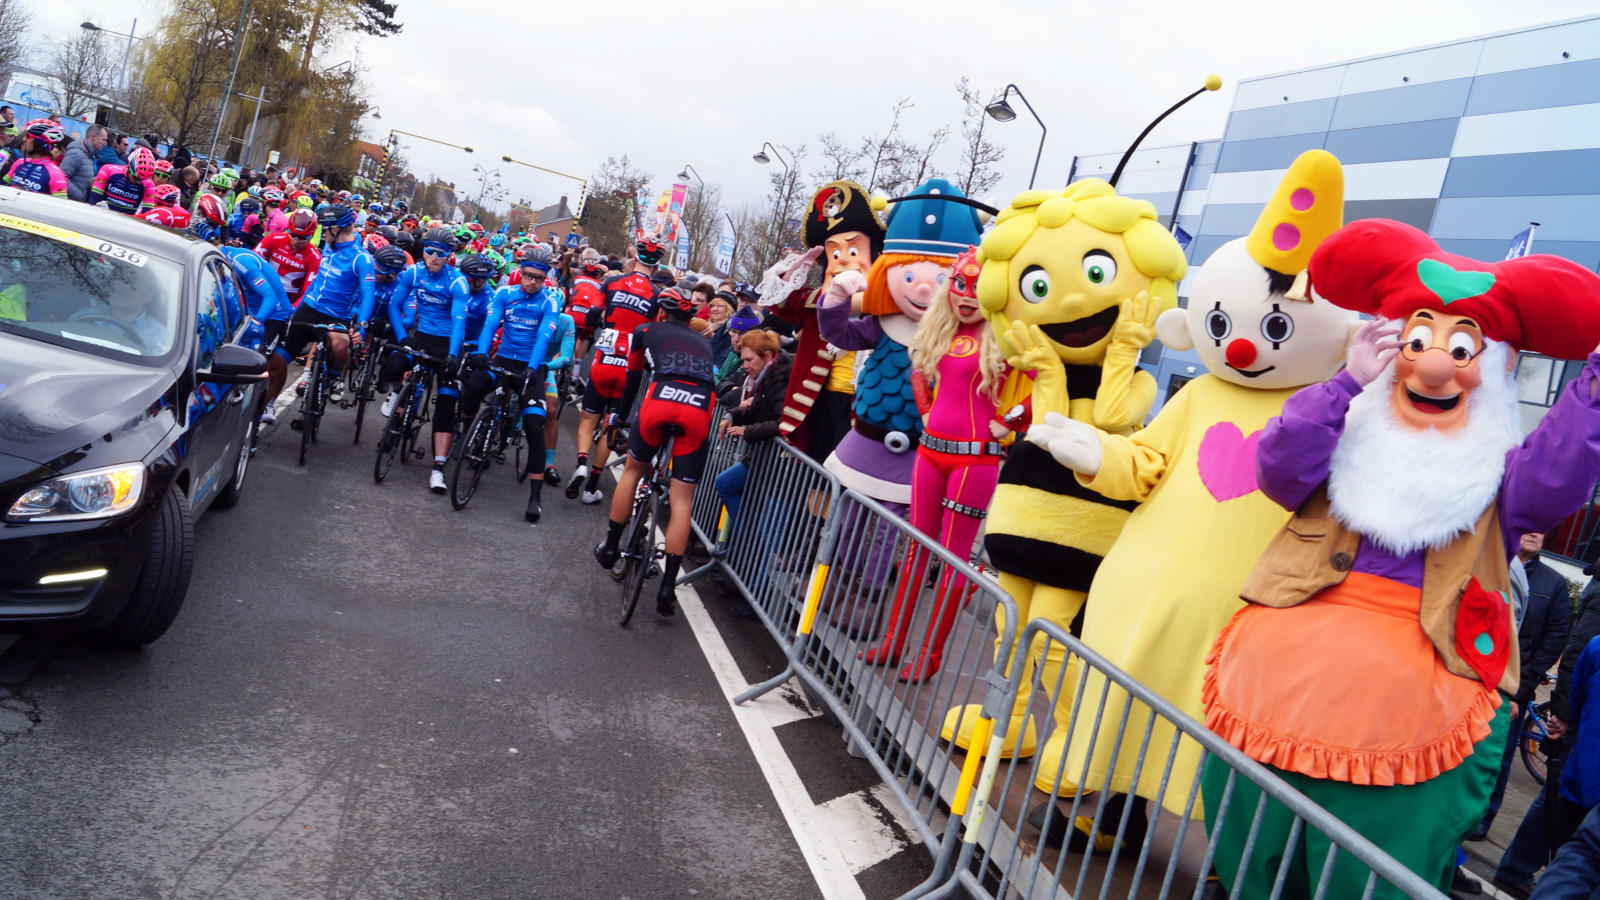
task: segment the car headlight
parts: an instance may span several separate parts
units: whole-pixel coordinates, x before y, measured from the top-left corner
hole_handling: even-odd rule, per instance
[[[71,521],[110,517],[127,511],[136,506],[141,496],[146,478],[145,467],[139,463],[90,470],[50,479],[26,491],[7,511],[6,520],[12,522]]]

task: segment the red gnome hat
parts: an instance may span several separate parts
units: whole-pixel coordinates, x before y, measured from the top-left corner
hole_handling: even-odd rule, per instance
[[[1352,222],[1325,240],[1312,256],[1309,267],[1310,282],[1318,295],[1343,308],[1402,321],[1421,308],[1474,318],[1487,338],[1524,350],[1562,359],[1583,359],[1600,344],[1600,276],[1564,258],[1535,254],[1507,261],[1487,263],[1444,252],[1427,234],[1411,226],[1391,220],[1371,219]]]

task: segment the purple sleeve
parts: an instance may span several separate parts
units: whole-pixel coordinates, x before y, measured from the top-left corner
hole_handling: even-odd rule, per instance
[[[1522,444],[1508,452],[1501,492],[1502,533],[1510,551],[1524,533],[1547,533],[1564,518],[1589,501],[1600,473],[1600,399],[1594,396],[1600,383],[1600,354],[1591,354],[1581,371]]]
[[[819,302],[817,313],[818,328],[822,337],[834,346],[847,350],[871,350],[884,333],[876,315],[852,319],[850,314],[851,304],[848,300],[830,306]]]
[[[1267,422],[1257,448],[1257,479],[1263,493],[1284,508],[1295,511],[1328,478],[1331,456],[1343,430],[1345,416],[1351,400],[1362,390],[1349,372],[1342,371],[1330,381],[1309,386],[1295,393],[1285,404],[1282,413]]]

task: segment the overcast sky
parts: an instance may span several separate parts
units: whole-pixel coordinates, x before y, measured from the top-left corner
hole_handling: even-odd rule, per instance
[[[954,169],[961,108],[953,84],[963,74],[985,89],[1018,84],[1049,129],[1038,177],[1039,187],[1064,184],[1074,155],[1119,151],[1161,110],[1217,72],[1225,87],[1197,98],[1153,133],[1145,146],[1220,137],[1237,80],[1600,12],[1600,0],[1346,0],[1320,4],[1223,0],[1102,3],[918,0],[801,4],[691,0],[665,4],[618,0],[535,4],[526,0],[398,0],[403,33],[387,39],[364,38],[359,47],[383,119],[366,123],[376,141],[392,127],[476,148],[472,155],[406,138],[415,167],[475,186],[474,164],[500,170],[504,186],[541,204],[575,192],[576,182],[500,162],[503,155],[588,178],[606,157],[626,154],[666,188],[687,162],[732,205],[764,195],[769,170],[750,159],[765,141],[816,148],[818,134],[831,130],[852,139],[885,129],[894,98],[908,95],[915,104],[904,123],[913,139],[949,123],[953,134],[941,166]],[[141,34],[154,25],[165,6],[160,0],[33,0],[36,45],[71,34],[86,15],[104,27],[125,31],[136,14]],[[1003,199],[1025,188],[1041,132],[1016,101],[1019,117],[991,132],[1006,146],[1005,177],[992,196]]]

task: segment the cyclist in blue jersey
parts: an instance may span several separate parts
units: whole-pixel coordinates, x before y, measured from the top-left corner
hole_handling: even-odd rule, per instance
[[[331,205],[319,213],[319,222],[331,241],[321,256],[321,263],[314,281],[307,289],[299,306],[290,318],[284,341],[275,351],[289,360],[298,356],[326,330],[329,336],[330,346],[329,374],[337,384],[339,374],[348,363],[352,340],[360,341],[373,310],[375,277],[372,257],[363,250],[355,233],[354,212],[347,206]],[[325,327],[346,322],[352,327],[348,333]],[[336,402],[342,398],[342,388],[335,387],[327,398]]]
[[[401,273],[390,299],[390,323],[403,347],[446,361],[440,374],[433,423],[434,465],[429,477],[429,489],[442,494],[448,489],[443,472],[454,430],[459,389],[455,383],[466,326],[469,293],[466,279],[448,261],[454,245],[453,236],[444,229],[431,229],[424,239],[424,260]],[[388,357],[380,374],[379,389],[383,391],[396,384],[415,361],[408,353],[399,350]],[[390,391],[380,411],[386,416],[392,415],[399,391]],[[414,309],[406,308],[414,300]]]
[[[497,367],[523,375],[517,386],[522,405],[523,427],[529,450],[525,467],[529,476],[530,496],[524,518],[537,523],[541,514],[541,490],[543,483],[537,476],[539,461],[544,458],[546,409],[539,394],[548,374],[545,364],[549,346],[557,331],[560,308],[542,289],[550,267],[548,256],[529,255],[521,261],[522,284],[502,287],[494,295],[478,338],[479,348],[487,349],[497,329],[503,328],[500,344],[492,362]],[[473,370],[462,389],[462,415],[475,414],[478,406],[495,385],[495,373],[487,370],[492,360],[481,350],[469,357],[468,366]]]
[[[224,236],[224,229],[198,217],[193,219],[189,229],[190,233],[220,248],[243,286],[249,321],[241,343],[265,353],[271,353],[273,348],[266,346],[266,322],[280,317],[287,319],[292,307],[279,275],[268,261],[251,251],[237,247],[221,246]],[[262,392],[263,408],[260,413],[261,424],[275,424],[274,394]]]
[[[474,350],[487,352],[491,347],[474,345],[481,332],[490,305],[496,293],[495,280],[499,268],[494,260],[485,255],[473,254],[461,260],[457,267],[467,281],[468,297],[466,312],[465,341],[463,355],[470,355]]]
[[[561,483],[561,476],[555,465],[555,450],[559,436],[559,407],[563,401],[559,389],[559,374],[571,364],[575,354],[575,324],[571,315],[563,311],[559,316],[556,336],[551,341],[546,364],[548,371],[545,388],[546,423],[545,428],[545,461],[544,478],[547,483],[557,485]],[[560,293],[547,287],[544,292],[554,303],[560,303]]]
[[[369,322],[368,335],[371,339],[393,337],[393,330],[389,323],[390,306],[399,283],[399,277],[410,265],[409,258],[403,249],[391,244],[372,253],[375,271],[375,301],[374,312]]]

